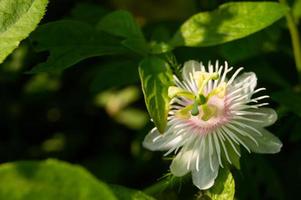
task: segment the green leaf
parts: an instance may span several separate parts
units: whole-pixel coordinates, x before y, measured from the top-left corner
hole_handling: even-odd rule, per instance
[[[11,200],[54,200],[52,199],[61,200],[71,199],[84,200],[117,200],[110,188],[105,184],[99,181],[83,168],[82,167],[50,159],[42,162],[34,161],[23,161],[4,164],[0,165],[0,185],[1,183],[0,192],[0,199]]]
[[[111,36],[105,33],[98,31],[92,26],[83,22],[68,20],[59,21],[53,22],[40,26],[32,35],[33,44],[36,44],[35,47],[37,51],[50,51],[50,54],[46,62],[39,64],[32,69],[29,73],[56,71],[61,71],[79,62],[84,59],[97,56],[120,54],[124,54],[128,52],[128,50],[120,45],[120,39]]]
[[[234,64],[242,61],[248,59],[264,54],[272,52],[276,52],[279,51],[278,42],[281,38],[282,28],[276,24],[269,27],[249,36],[236,40],[232,41],[220,46],[220,54],[227,60],[231,61],[232,64]]]
[[[121,11],[116,11],[109,14],[102,18],[97,27],[100,30],[113,35],[116,36],[124,38],[124,40],[122,43],[124,46],[132,50],[137,53],[142,55],[146,55],[148,51],[148,46],[146,42],[143,34],[140,28],[133,17],[130,13],[126,11],[120,10]]]
[[[228,169],[224,168],[220,168],[218,177],[215,181],[215,185],[211,188],[210,189],[205,191],[205,195],[211,199],[212,200],[232,200],[234,199],[235,189],[235,183],[233,177],[231,173]]]
[[[102,17],[108,13],[108,11],[98,4],[88,3],[82,2],[78,2],[72,9],[70,14],[72,19],[75,20],[81,21],[92,24],[97,24]]]
[[[267,27],[285,15],[288,10],[288,8],[278,3],[272,2],[238,2],[234,3],[228,3],[221,5],[218,9],[211,12],[202,12],[193,16],[184,23],[171,41],[172,47],[183,46],[195,47],[216,45],[244,37]]]
[[[151,197],[140,191],[127,188],[122,186],[114,185],[110,185],[112,190],[118,199],[123,200],[156,200],[152,197]]]
[[[168,87],[172,85],[172,73],[169,64],[165,61],[157,57],[153,56],[144,59],[139,66],[139,73],[142,85],[142,88],[144,95],[146,106],[150,115],[159,131],[162,133],[164,132],[167,122],[167,118],[169,107]]]
[[[102,18],[98,25],[98,28],[103,31],[111,34],[114,35],[126,38],[143,38],[143,35],[140,29],[132,15],[129,12],[121,10],[120,11],[116,11],[109,14]]]
[[[0,0],[0,63],[2,63],[7,56],[16,48],[19,46],[21,40],[25,39],[36,27],[42,18],[46,10],[46,5],[47,7],[48,0]]]

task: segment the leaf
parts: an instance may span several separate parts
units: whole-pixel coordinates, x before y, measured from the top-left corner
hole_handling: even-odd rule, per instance
[[[278,3],[272,2],[237,2],[235,3],[228,3],[221,5],[218,9],[211,12],[202,12],[193,16],[182,25],[171,41],[171,45],[174,47],[181,46],[197,47],[204,46],[208,46],[220,44],[241,38],[265,28],[284,16],[288,10],[288,8]]]
[[[154,198],[147,195],[141,191],[130,189],[122,186],[116,185],[110,185],[112,189],[112,190],[118,199],[123,200],[155,200]]]
[[[301,103],[300,105],[301,99],[301,93],[290,90],[281,90],[283,91],[273,92],[271,96],[273,100],[274,100],[281,105],[285,107],[290,111],[301,117]]]
[[[228,169],[224,168],[220,168],[218,177],[215,182],[215,185],[211,188],[210,189],[205,191],[205,195],[211,199],[212,200],[232,200],[234,199],[235,189],[235,183],[233,177],[231,173]]]
[[[72,9],[70,14],[72,19],[75,20],[81,21],[92,24],[97,24],[102,17],[108,13],[108,11],[98,4],[89,3],[79,2]]]
[[[48,0],[1,0],[0,3],[0,63],[2,63],[7,56],[16,48],[19,46],[21,40],[25,39],[36,27],[42,18],[46,10],[46,7],[48,3]]]
[[[124,38],[122,44],[126,47],[132,50],[137,53],[145,56],[147,54],[148,50],[148,46],[146,42],[143,34],[140,28],[133,17],[129,12],[121,10],[119,10],[111,13],[102,18],[97,27],[100,30],[110,34]]]
[[[82,22],[69,20],[63,20],[59,21],[53,22],[40,26],[32,35],[32,41],[37,51],[50,51],[50,54],[46,62],[39,64],[32,69],[29,73],[56,71],[61,71],[87,58],[98,56],[120,54],[124,54],[128,52],[128,50],[120,45],[120,39],[111,36],[105,33],[97,31],[93,26]]]
[[[220,52],[222,56],[228,60],[233,64],[240,62],[244,60],[252,58],[256,56],[262,55],[267,53],[279,51],[278,50],[277,42],[280,40],[282,30],[280,26],[272,25],[271,26],[261,31],[251,35],[225,44],[220,46]]]
[[[167,118],[169,107],[168,87],[172,84],[172,73],[169,64],[165,61],[157,57],[153,56],[144,59],[139,66],[139,73],[145,100],[146,106],[150,115],[159,131],[162,133],[164,132],[167,122]]]
[[[143,38],[143,35],[141,31],[139,26],[136,23],[133,17],[130,13],[126,11],[120,10],[121,11],[116,11],[109,14],[102,18],[98,25],[98,28],[103,31],[113,35],[122,37],[127,38]]]
[[[54,200],[52,199],[61,200],[70,199],[85,200],[89,199],[90,200],[117,200],[110,188],[105,184],[99,181],[83,168],[82,167],[55,160],[50,159],[42,162],[34,161],[22,161],[4,164],[0,165],[0,185],[1,183],[0,192],[0,199],[11,200]]]

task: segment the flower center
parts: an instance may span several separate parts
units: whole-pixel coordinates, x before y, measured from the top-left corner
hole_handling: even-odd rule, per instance
[[[169,89],[169,97],[174,98],[175,96],[182,97],[188,99],[190,103],[183,108],[177,111],[175,115],[179,118],[188,119],[197,117],[203,121],[207,121],[218,116],[223,113],[224,109],[224,99],[226,92],[226,83],[221,83],[216,87],[210,91],[206,94],[204,90],[206,86],[210,80],[217,80],[219,77],[218,73],[195,72],[193,75],[193,79],[195,82],[198,90],[196,94],[178,87],[172,86]]]

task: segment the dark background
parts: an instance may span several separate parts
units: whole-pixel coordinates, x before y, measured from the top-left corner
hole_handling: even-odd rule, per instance
[[[141,145],[142,140],[153,125],[148,119],[139,82],[137,66],[126,65],[127,58],[117,57],[121,60],[125,60],[125,66],[116,69],[112,63],[117,58],[109,56],[86,59],[61,73],[28,75],[24,73],[37,64],[46,60],[48,52],[35,53],[30,38],[22,42],[20,46],[0,67],[0,163],[21,160],[39,160],[51,157],[82,165],[103,181],[139,189],[147,187],[154,183],[168,172],[170,161],[162,157],[163,153],[146,151]],[[245,38],[222,45],[203,48],[179,48],[174,52],[179,63],[192,59],[205,61],[218,59],[222,61],[226,60],[236,67],[244,66],[246,71],[255,71],[259,79],[259,85],[268,88],[267,93],[272,97],[269,102],[279,115],[279,120],[269,129],[282,140],[284,145],[282,151],[275,155],[244,154],[241,160],[241,171],[233,170],[236,183],[236,197],[243,200],[276,199],[297,199],[301,185],[301,154],[300,143],[301,138],[300,111],[300,87],[292,53],[290,37],[284,18],[266,29]],[[228,1],[206,0],[100,0],[96,1],[76,0],[51,0],[42,23],[64,19],[72,19],[95,23],[105,14],[117,9],[128,9],[142,27],[148,40],[166,40],[186,18],[200,11],[211,10]],[[162,199],[194,199],[197,191],[189,180],[180,186],[175,186],[158,196]],[[294,1],[288,2],[293,5]]]

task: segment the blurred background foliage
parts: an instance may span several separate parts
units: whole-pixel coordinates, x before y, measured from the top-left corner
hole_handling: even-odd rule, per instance
[[[145,150],[141,145],[141,141],[153,125],[149,120],[140,86],[137,68],[139,59],[132,55],[114,56],[95,57],[83,60],[62,72],[25,74],[34,66],[46,60],[48,53],[44,51],[37,53],[35,41],[31,37],[23,42],[0,66],[0,163],[21,160],[36,160],[48,158],[55,158],[82,165],[97,177],[106,182],[139,189],[143,189],[162,178],[169,168],[169,159],[162,158],[162,154]],[[269,129],[282,140],[284,144],[282,151],[275,155],[245,154],[241,160],[241,171],[234,171],[237,199],[247,200],[272,199],[279,200],[297,198],[301,185],[301,124],[301,88],[294,62],[290,38],[284,17],[268,28],[244,38],[221,45],[203,48],[180,47],[174,51],[179,64],[190,59],[206,62],[217,59],[221,61],[227,60],[233,66],[244,66],[246,71],[254,71],[258,74],[259,86],[266,87],[271,98],[270,103],[278,112],[279,120]],[[106,14],[113,10],[124,9],[131,12],[142,29],[148,40],[167,41],[183,21],[197,12],[211,10],[228,1],[216,0],[75,0],[51,0],[48,6],[47,12],[41,23],[45,23],[63,19],[81,21],[88,24],[94,25]],[[189,181],[173,187],[158,195],[159,199],[191,199],[198,198],[196,189]],[[289,1],[291,8],[298,24],[301,16],[301,0]],[[60,30],[64,33],[64,27]]]

